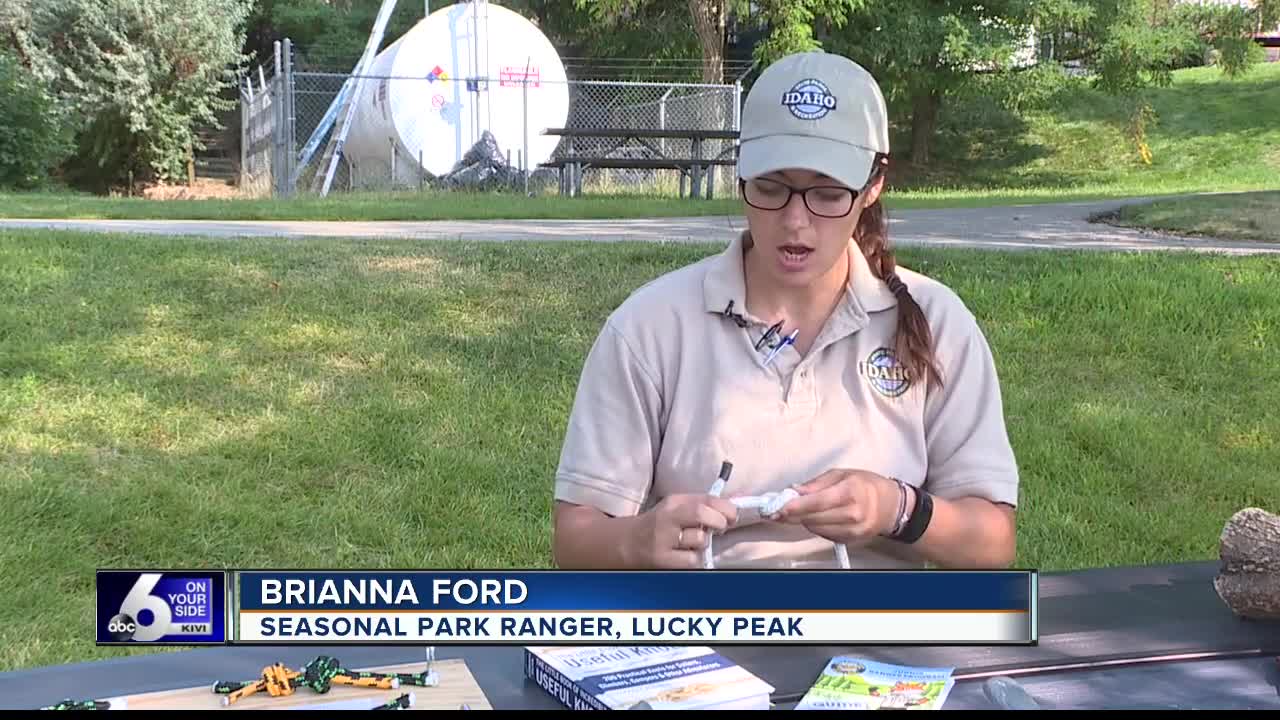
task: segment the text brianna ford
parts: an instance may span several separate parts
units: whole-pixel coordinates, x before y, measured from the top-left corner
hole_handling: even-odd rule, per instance
[[[260,581],[262,605],[316,606],[328,604],[342,606],[354,606],[376,604],[418,606],[419,600],[416,587],[411,580],[371,579],[360,578],[337,581],[333,579],[282,579],[265,578]],[[520,605],[527,597],[527,587],[522,581],[510,579],[454,580],[447,578],[433,578],[431,582],[432,590],[432,605],[438,605],[443,599],[461,605]]]

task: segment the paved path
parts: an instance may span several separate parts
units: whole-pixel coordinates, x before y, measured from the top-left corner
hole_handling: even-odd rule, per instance
[[[229,237],[245,236],[446,239],[497,241],[561,241],[568,240],[678,242],[700,241],[725,242],[741,231],[745,223],[742,217],[711,216],[707,217],[595,220],[520,220],[367,222],[311,221],[60,220],[0,220],[0,228],[32,227],[112,232]],[[1218,241],[1136,231],[1087,221],[1090,216],[1139,200],[1057,204],[902,211],[891,214],[890,237],[895,244],[1003,249],[1156,250],[1177,249],[1235,254],[1280,253],[1280,243]]]

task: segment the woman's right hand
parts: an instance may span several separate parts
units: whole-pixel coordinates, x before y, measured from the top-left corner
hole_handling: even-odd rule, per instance
[[[731,501],[706,494],[685,494],[665,497],[650,510],[637,516],[627,541],[632,556],[629,566],[647,569],[696,569],[702,566],[703,553],[712,535],[724,532],[737,521],[737,508]]]

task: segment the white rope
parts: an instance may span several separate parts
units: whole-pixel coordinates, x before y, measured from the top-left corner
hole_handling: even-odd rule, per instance
[[[771,517],[776,515],[792,500],[799,496],[798,492],[791,488],[787,488],[782,491],[755,496],[742,496],[729,500],[739,509],[756,509],[762,517]],[[837,543],[835,547],[836,560],[842,569],[850,569],[851,565],[846,545]],[[708,535],[707,543],[704,553],[704,569],[714,569],[712,545],[712,536]],[[725,484],[718,479],[712,488],[711,494],[718,498]]]
[[[799,496],[798,491],[788,488],[780,492],[769,493],[757,496],[747,496],[734,498],[730,501],[740,509],[757,509],[761,515],[766,517],[773,516],[780,512],[789,501]]]
[[[712,541],[712,534],[708,532],[706,546],[704,550],[703,564],[705,569],[714,569]],[[727,473],[722,465],[722,470],[721,474],[713,484],[709,494],[715,497],[719,497],[726,483],[726,479]]]
[[[435,646],[426,646],[425,650],[426,656],[426,663],[424,686],[433,687],[438,686],[440,682],[440,678],[439,674],[433,667],[435,660]]]

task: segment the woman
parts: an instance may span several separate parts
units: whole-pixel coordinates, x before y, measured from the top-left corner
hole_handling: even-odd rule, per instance
[[[877,83],[862,67],[838,55],[815,52],[789,56],[766,68],[747,96],[742,115],[739,174],[748,230],[722,253],[659,277],[636,291],[610,315],[587,357],[569,421],[555,484],[555,561],[562,568],[700,568],[709,542],[715,567],[833,567],[839,557],[853,568],[1004,567],[1014,562],[1018,471],[1006,432],[999,384],[988,344],[970,312],[951,290],[925,276],[897,267],[886,238],[887,222],[880,200],[889,153],[886,107]],[[709,492],[722,468],[731,470],[721,498]],[[762,496],[786,505],[758,510]]]

